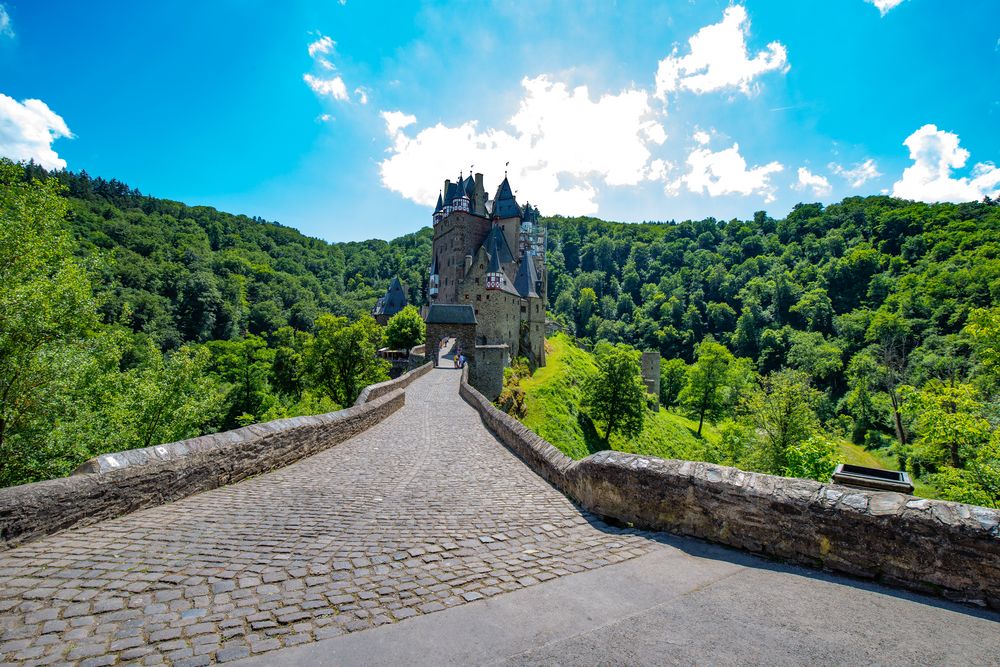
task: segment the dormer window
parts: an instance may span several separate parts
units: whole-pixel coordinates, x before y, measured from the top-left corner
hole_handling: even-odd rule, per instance
[[[506,281],[502,272],[486,273],[486,290],[501,290]]]

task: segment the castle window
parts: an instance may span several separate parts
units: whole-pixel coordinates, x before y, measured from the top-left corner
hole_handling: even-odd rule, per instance
[[[525,313],[527,309],[526,307],[522,305],[520,310],[521,310],[522,313]]]
[[[477,301],[481,301],[482,300],[482,296],[481,294],[477,294],[477,298],[476,299]]]

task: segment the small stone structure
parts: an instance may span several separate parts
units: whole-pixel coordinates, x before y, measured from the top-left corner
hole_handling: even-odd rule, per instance
[[[485,425],[533,470],[587,510],[637,527],[689,535],[797,563],[833,570],[923,592],[1000,609],[1000,510],[915,497],[893,492],[860,491],[839,485],[753,473],[709,463],[682,461],[605,451],[574,461],[494,405],[463,379],[459,390],[467,402],[478,410]]]
[[[0,489],[0,551],[29,540],[70,528],[87,525],[183,498],[190,495],[240,481],[248,477],[285,466],[342,442],[369,428],[403,406],[405,398],[402,388],[431,369],[429,364],[396,379],[367,387],[353,407],[327,414],[278,420],[162,445],[102,455],[89,460],[68,477]]]
[[[470,383],[491,400],[497,400],[503,388],[504,370],[510,363],[509,347],[505,344],[499,345],[476,345],[475,350],[474,362],[470,371]]]
[[[647,393],[651,395],[650,403],[654,405],[654,409],[659,409],[660,379],[660,365],[661,359],[659,351],[643,351],[641,359],[641,368],[643,381],[646,387]]]

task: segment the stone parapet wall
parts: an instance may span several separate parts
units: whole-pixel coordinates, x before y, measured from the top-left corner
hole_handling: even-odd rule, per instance
[[[240,481],[246,478],[285,466],[342,442],[378,423],[404,405],[404,391],[392,389],[367,403],[328,414],[279,420],[160,446],[105,455],[90,460],[69,477],[0,489],[0,551],[23,542],[70,528],[94,523],[183,498],[190,495]]]
[[[397,389],[402,389],[408,386],[411,382],[429,372],[433,367],[433,363],[428,362],[419,367],[402,374],[398,377],[384,382],[367,386],[361,392],[355,402],[354,406],[359,406],[374,400],[391,392]]]
[[[515,419],[497,409],[463,379],[460,391],[464,399],[478,410],[486,426],[531,468],[583,507],[595,513],[640,527],[694,536],[787,561],[819,567],[924,592],[1000,609],[1000,510],[926,499],[890,492],[870,492],[808,480],[785,478],[705,463],[671,460],[607,451],[573,461]]]

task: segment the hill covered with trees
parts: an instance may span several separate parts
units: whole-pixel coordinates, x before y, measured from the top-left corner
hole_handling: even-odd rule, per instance
[[[362,386],[387,378],[385,364],[374,357],[384,332],[367,314],[394,274],[420,286],[431,248],[428,228],[394,241],[330,244],[274,223],[145,196],[121,183],[67,172],[49,174],[34,165],[17,165],[0,159],[0,487],[63,475],[93,455],[175,440],[274,418],[326,412],[351,403]]]
[[[596,352],[592,366],[613,375],[605,343],[659,350],[664,358],[661,402],[685,412],[711,440],[701,444],[681,433],[684,451],[706,449],[718,460],[782,473],[803,462],[793,457],[822,458],[827,449],[787,442],[766,451],[752,441],[771,427],[749,418],[768,409],[777,420],[785,397],[800,397],[810,411],[795,415],[802,432],[852,440],[883,460],[896,461],[946,497],[984,504],[1000,504],[1000,307],[1000,206],[993,202],[930,205],[879,196],[847,199],[835,205],[802,204],[781,220],[757,212],[752,219],[626,224],[587,218],[546,217],[550,315],[585,348]],[[359,387],[385,373],[371,353],[385,335],[366,314],[394,274],[413,287],[410,300],[421,303],[432,234],[427,227],[390,242],[328,243],[274,223],[146,196],[116,181],[0,161],[0,285],[0,485],[63,475],[91,455],[191,436],[270,418],[328,410],[350,402]],[[597,419],[576,426],[593,430],[586,442],[609,437]],[[353,350],[354,356],[338,357],[333,350]]]
[[[685,407],[696,417],[719,423],[779,406],[781,397],[809,404],[812,413],[801,418],[890,457],[951,499],[994,505],[1000,502],[1000,450],[997,358],[1000,330],[1000,206],[993,202],[930,205],[877,196],[847,199],[836,205],[800,204],[784,219],[774,220],[761,211],[749,220],[627,225],[586,218],[548,218],[549,297],[552,314],[587,347],[603,340],[659,350],[664,358],[663,403]],[[767,431],[767,426],[745,418],[742,429],[730,428],[729,446]],[[785,463],[783,445],[771,453],[771,465],[758,465],[780,474]],[[700,377],[701,401],[695,400],[692,374]]]

